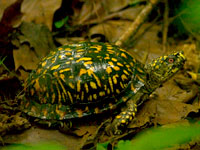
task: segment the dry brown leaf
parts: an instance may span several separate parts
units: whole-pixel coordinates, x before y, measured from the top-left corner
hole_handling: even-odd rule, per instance
[[[13,51],[13,55],[15,64],[15,70],[16,70],[21,66],[22,66],[26,69],[28,70],[29,69],[36,69],[37,65],[38,64],[40,59],[35,55],[34,51],[30,50],[30,47],[26,44],[24,44],[20,46],[20,49],[16,50],[18,49],[14,49]]]
[[[80,137],[80,136],[84,136],[86,134],[90,134],[88,135],[94,134],[97,129],[97,126],[91,126],[93,125],[89,126],[84,126],[86,125],[79,127],[79,129],[75,130],[73,133]]]
[[[198,86],[193,83],[189,83],[191,84],[187,85],[187,78],[182,75],[184,74],[176,74],[172,79],[162,85],[164,86],[156,90],[154,94],[158,95],[157,96],[157,99],[163,100],[176,101],[183,102],[187,102],[194,98],[197,94],[199,91]],[[184,90],[177,86],[177,84],[173,81],[176,79],[178,79],[184,81],[180,84],[186,84],[184,85],[186,90]]]
[[[150,123],[151,124],[152,122],[157,124],[157,123],[162,125],[176,122],[180,121],[184,118],[191,112],[198,112],[198,110],[199,108],[195,106],[176,101],[164,101],[166,100],[161,101],[153,100],[149,100],[149,101],[145,103],[144,107],[140,110],[136,117],[137,117],[137,120],[133,123],[131,123],[129,127],[131,128],[140,127],[146,124],[146,123]]]
[[[31,69],[36,69],[38,63],[41,58],[42,57],[46,56],[49,52],[51,50],[55,48],[51,34],[47,27],[43,25],[41,25],[30,23],[23,23],[20,28],[20,35],[17,36],[17,39],[16,39],[12,41],[15,46],[19,48],[19,50],[14,50],[13,53],[14,60],[15,64],[15,68],[16,70],[21,66],[28,70]]]
[[[122,20],[115,21],[109,20],[111,21],[107,21],[104,23],[102,23],[92,27],[93,28],[90,28],[89,32],[89,36],[91,36],[95,34],[101,34],[105,36],[108,40],[110,42],[115,42],[123,33],[128,27],[131,23],[130,21],[120,21]]]
[[[115,0],[115,2],[108,0],[104,0],[100,1],[96,0],[97,1],[85,1],[84,5],[82,7],[80,14],[75,14],[75,16],[74,18],[78,17],[78,19],[75,19],[74,24],[87,24],[101,22],[109,18],[116,17],[123,17],[123,15],[121,14],[127,14],[125,18],[128,16],[130,17],[129,19],[134,17],[135,16],[135,12],[139,12],[133,8],[128,11],[124,11],[122,9],[129,5],[131,1],[132,0]],[[122,10],[123,12],[124,13],[119,14],[120,10]],[[129,13],[131,14],[128,14]]]
[[[0,20],[1,20],[5,9],[7,8],[16,2],[18,0],[1,0],[0,3]]]
[[[54,13],[61,5],[62,1],[60,0],[49,0],[51,1],[35,0],[32,1],[28,0],[24,0],[21,7],[21,12],[24,14],[22,18],[22,21],[29,22],[34,22],[38,24],[45,24],[51,31],[52,27],[53,17]]]

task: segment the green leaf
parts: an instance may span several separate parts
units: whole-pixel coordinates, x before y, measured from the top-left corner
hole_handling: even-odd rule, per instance
[[[120,141],[117,146],[117,150],[125,150],[123,149],[130,150],[163,150],[161,149],[172,147],[178,144],[183,144],[188,142],[192,140],[192,138],[199,137],[200,135],[200,125],[192,125],[190,126],[180,126],[172,128],[159,128],[147,130],[146,132],[143,132],[139,135],[135,137],[134,142],[135,143],[128,141]]]
[[[67,25],[67,22],[69,18],[67,15],[65,18],[54,23],[54,24],[56,28],[60,28],[64,26],[66,23]]]
[[[65,149],[67,148],[62,145],[55,143],[41,143],[33,145],[17,144],[9,146],[6,147],[5,150],[67,150]]]
[[[97,150],[107,150],[107,145],[108,147],[109,142],[105,142],[107,143],[98,143],[97,146]]]

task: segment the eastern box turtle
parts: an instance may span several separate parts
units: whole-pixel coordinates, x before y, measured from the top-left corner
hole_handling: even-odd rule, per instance
[[[44,120],[66,120],[93,115],[105,112],[105,111],[121,107],[121,104],[126,103],[125,109],[120,114],[116,116],[112,124],[112,128],[115,134],[116,134],[121,132],[120,128],[128,125],[135,115],[137,111],[137,106],[147,99],[149,95],[165,81],[177,72],[183,66],[185,59],[182,52],[177,52],[167,56],[159,57],[146,66],[137,61],[125,50],[117,46],[106,43],[94,42],[84,42],[80,43],[66,45],[58,48],[57,51],[53,51],[42,60],[36,70],[31,73],[25,84],[25,97],[22,102],[22,108],[24,112],[31,116]]]

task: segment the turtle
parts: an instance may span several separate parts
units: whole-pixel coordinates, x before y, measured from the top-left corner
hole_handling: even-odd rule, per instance
[[[114,134],[121,134],[123,129],[133,120],[137,111],[137,107],[147,100],[150,94],[176,73],[182,68],[186,59],[183,52],[177,52],[157,58],[150,63],[145,65],[137,60],[128,52],[124,49],[111,43],[91,42],[78,42],[80,43],[67,44],[57,48],[56,50],[50,52],[47,56],[42,59],[37,68],[30,74],[25,83],[24,86],[25,95],[22,101],[21,105],[23,112],[35,118],[51,122],[55,121],[59,121],[63,122],[72,120],[104,113],[110,110],[114,110],[114,111],[123,107],[123,110],[118,113],[114,118],[111,124],[112,130]]]

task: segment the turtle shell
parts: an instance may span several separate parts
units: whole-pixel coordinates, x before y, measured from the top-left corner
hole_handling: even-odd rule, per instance
[[[127,51],[117,46],[106,43],[83,42],[81,43],[67,45],[60,47],[55,51],[53,51],[40,62],[37,69],[32,72],[25,83],[25,97],[22,102],[23,110],[29,115],[43,119],[54,119],[59,120],[75,118],[101,113],[108,110],[117,108],[120,104],[125,102],[144,86],[146,74],[144,71],[144,66],[133,58]]]

